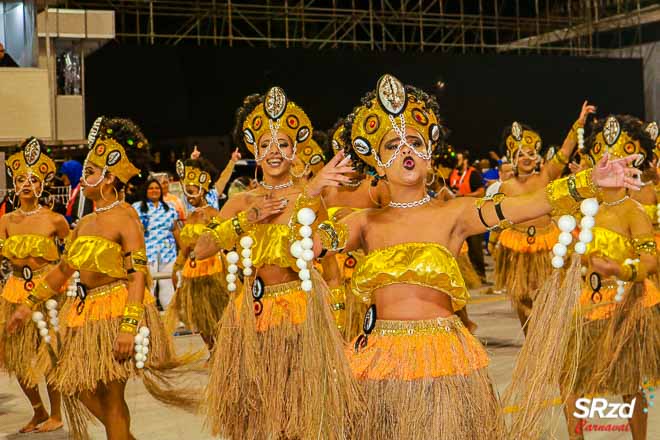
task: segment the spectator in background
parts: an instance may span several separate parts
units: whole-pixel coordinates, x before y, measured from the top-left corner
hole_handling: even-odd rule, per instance
[[[0,67],[19,67],[18,65],[8,53],[7,53],[3,43],[0,42]]]
[[[82,217],[92,212],[94,208],[92,201],[85,198],[81,190],[80,181],[82,174],[82,164],[75,160],[68,160],[63,163],[59,170],[59,174],[62,181],[65,186],[70,186],[69,199],[66,208],[65,216],[70,224],[74,224]]]
[[[487,188],[492,184],[498,181],[499,177],[498,166],[498,162],[491,158],[489,159],[482,159],[480,162],[481,172],[483,177],[484,183],[484,187]]]
[[[496,194],[499,190],[503,182],[509,179],[513,176],[513,167],[511,163],[503,162],[499,167],[499,179],[491,184],[486,191],[486,195],[488,196]]]
[[[163,311],[167,308],[174,294],[174,287],[170,276],[177,256],[177,247],[174,232],[175,224],[178,219],[178,215],[174,207],[163,200],[163,192],[159,182],[153,177],[147,180],[144,191],[141,195],[141,200],[132,205],[137,212],[144,228],[146,251],[150,271],[153,275],[159,272],[169,274],[165,278],[153,282],[151,289],[152,293],[157,296]],[[156,295],[156,287],[158,287],[158,291]]]
[[[173,194],[169,192],[169,185],[172,179],[170,173],[154,173],[153,176],[159,183],[161,187],[163,194],[163,200],[173,206],[178,214],[179,220],[185,220],[186,217],[184,204],[180,198]]]
[[[483,197],[485,193],[482,175],[472,166],[470,166],[470,158],[468,150],[457,153],[457,166],[450,175],[449,182],[450,187],[457,196]],[[484,241],[484,234],[479,234],[467,238],[468,248],[468,255],[473,266],[484,284],[489,284],[486,279],[484,255],[483,249]]]

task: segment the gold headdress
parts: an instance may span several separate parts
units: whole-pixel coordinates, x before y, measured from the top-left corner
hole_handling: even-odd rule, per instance
[[[7,172],[14,179],[21,175],[35,176],[42,182],[50,181],[55,175],[56,167],[52,159],[47,156],[43,151],[43,147],[40,141],[36,137],[32,137],[25,140],[21,146],[23,150],[12,155],[6,161]]]
[[[293,142],[293,154],[291,158],[281,154],[288,160],[293,160],[298,147],[304,148],[311,139],[313,129],[310,120],[303,110],[293,102],[289,101],[283,89],[279,87],[273,87],[267,92],[263,102],[254,109],[243,122],[243,133],[244,141],[248,149],[254,154],[257,161],[261,161],[267,155],[268,148],[261,155],[258,146],[258,142],[264,134],[270,132],[272,137],[271,143],[275,143],[278,147],[276,132],[282,130]]]
[[[524,129],[519,122],[512,122],[510,133],[505,140],[507,151],[507,155],[510,159],[514,158],[518,149],[527,149],[532,148],[538,153],[540,152],[542,145],[541,138],[537,132],[528,129]]]
[[[209,191],[212,180],[211,175],[207,172],[198,167],[190,165],[186,165],[179,159],[176,164],[176,171],[184,188],[185,192],[185,186],[190,185],[197,186],[204,189],[207,193]]]
[[[90,150],[85,161],[93,164],[103,169],[102,177],[108,171],[117,177],[121,182],[126,183],[134,176],[139,174],[140,170],[131,163],[126,153],[126,148],[136,147],[137,148],[146,148],[145,141],[129,139],[126,141],[127,145],[121,145],[113,136],[113,129],[107,126],[105,117],[98,117],[90,130],[88,137],[88,146]]]
[[[344,148],[344,143],[342,137],[345,130],[345,126],[342,122],[334,131],[332,134],[331,143],[332,149],[336,154],[340,150]]]
[[[654,154],[656,158],[660,158],[660,130],[657,122],[653,121],[646,125],[645,130],[650,136],[654,143]]]
[[[325,159],[323,151],[316,141],[313,139],[311,139],[308,144],[299,153],[299,157],[300,159],[307,169],[315,174],[325,165]]]
[[[641,154],[640,158],[634,162],[636,167],[645,161],[647,155],[645,151],[638,140],[634,140],[626,131],[622,130],[619,120],[614,116],[610,115],[606,120],[601,130],[595,136],[593,144],[589,150],[589,154],[594,164],[598,162],[607,151],[611,158],[623,158],[635,154]]]
[[[381,167],[388,168],[399,153],[402,146],[407,144],[405,133],[406,126],[416,129],[427,142],[427,153],[419,153],[416,149],[412,150],[425,160],[430,160],[433,147],[440,139],[440,129],[437,118],[432,109],[426,107],[426,103],[412,94],[408,93],[402,82],[390,74],[385,74],[378,81],[376,91],[376,97],[371,100],[370,107],[362,106],[356,111],[351,131],[352,147],[361,159],[372,167]],[[382,162],[377,151],[384,136],[393,129],[400,135],[400,143],[398,148],[387,163]]]

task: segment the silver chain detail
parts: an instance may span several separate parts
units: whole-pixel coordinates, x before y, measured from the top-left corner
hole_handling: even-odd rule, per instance
[[[602,205],[609,206],[614,206],[618,205],[622,203],[630,198],[629,195],[625,195],[624,197],[618,200],[616,200],[612,202],[601,202]]]
[[[104,207],[98,208],[96,208],[94,212],[96,213],[100,213],[111,210],[112,209],[118,206],[121,202],[120,198],[119,200],[118,198],[117,200],[108,205]]]
[[[293,186],[293,182],[294,181],[290,180],[287,182],[282,184],[274,185],[270,185],[264,182],[265,181],[260,181],[259,184],[264,188],[268,190],[276,190],[288,188],[292,186]]]
[[[404,202],[402,203],[390,201],[388,206],[394,208],[399,208],[403,209],[412,208],[424,205],[431,201],[430,195],[426,194],[422,199],[411,202]]]

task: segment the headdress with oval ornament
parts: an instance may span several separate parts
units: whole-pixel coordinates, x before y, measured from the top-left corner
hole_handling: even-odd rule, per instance
[[[211,174],[200,167],[190,164],[186,164],[179,159],[176,163],[176,171],[186,195],[195,196],[186,192],[186,186],[190,185],[199,187],[207,192],[209,191],[212,180]]]
[[[542,145],[542,140],[539,134],[535,131],[527,127],[516,121],[514,121],[511,126],[505,140],[506,150],[507,157],[511,160],[515,158],[520,150],[526,150],[533,149],[537,154],[541,151]]]
[[[638,167],[651,160],[653,152],[653,144],[650,134],[646,131],[642,129],[642,124],[640,120],[631,116],[611,115],[603,121],[596,124],[587,144],[587,152],[593,164],[597,163],[604,155],[607,151],[612,159],[616,159],[623,158],[635,154],[641,155],[632,165]]]
[[[53,179],[55,175],[56,167],[54,161],[45,154],[45,145],[38,139],[34,137],[30,137],[20,144],[21,151],[15,153],[6,160],[6,165],[7,171],[14,181],[17,177],[22,175],[33,176],[42,182],[47,182]]]

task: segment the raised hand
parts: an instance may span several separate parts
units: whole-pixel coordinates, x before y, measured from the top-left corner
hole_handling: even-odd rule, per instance
[[[610,160],[607,152],[596,165],[593,169],[592,174],[592,179],[595,184],[600,187],[625,188],[637,191],[641,189],[642,182],[640,181],[641,171],[630,166],[633,162],[639,158],[639,155],[632,155],[622,159]]]
[[[345,155],[344,151],[340,150],[318,173],[310,182],[307,188],[307,194],[312,197],[319,196],[324,188],[330,186],[338,187],[343,183],[350,183],[351,179],[344,175],[355,171],[351,165],[350,155]]]
[[[589,114],[593,114],[596,112],[597,108],[596,106],[590,104],[585,100],[582,106],[578,121],[580,125],[584,126],[586,122],[586,120]]]
[[[191,159],[199,159],[200,155],[201,157],[201,153],[198,149],[196,145],[195,144],[193,152],[191,154]]]
[[[231,161],[234,162],[235,162],[239,161],[242,157],[240,153],[238,148],[236,148],[232,153],[231,157]]]

